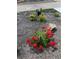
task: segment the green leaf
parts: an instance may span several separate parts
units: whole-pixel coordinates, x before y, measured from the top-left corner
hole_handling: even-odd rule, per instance
[[[43,39],[45,38],[41,36],[40,39],[44,47],[46,48],[47,43],[45,39]]]

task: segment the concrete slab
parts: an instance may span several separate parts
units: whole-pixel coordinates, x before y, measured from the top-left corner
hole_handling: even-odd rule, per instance
[[[42,3],[36,4],[29,4],[19,5],[18,3],[17,8],[17,12],[28,11],[37,9],[42,8],[46,9],[49,8],[60,8],[60,2],[54,2],[56,3],[52,2],[48,3],[50,2],[46,3]]]

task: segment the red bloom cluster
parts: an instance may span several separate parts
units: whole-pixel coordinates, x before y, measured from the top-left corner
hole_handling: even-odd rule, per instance
[[[35,49],[40,52],[44,51],[44,48],[48,47],[46,48],[52,47],[56,47],[57,45],[58,44],[54,41],[50,40],[50,38],[52,38],[54,34],[49,28],[47,31],[48,32],[43,33],[45,32],[39,32],[44,34],[42,34],[42,35],[46,35],[47,37],[48,38],[41,36],[41,34],[40,33],[40,37],[44,37],[43,38],[39,38],[39,36],[33,36],[31,38],[27,38],[26,41],[27,45],[28,43],[30,47],[31,46]],[[37,33],[39,33],[38,31]],[[46,40],[47,39],[47,42]],[[44,43],[44,41],[45,41],[45,42]]]
[[[32,39],[33,40],[38,40],[38,37],[37,36],[33,36]]]
[[[52,41],[49,42],[50,46],[55,46],[56,44],[56,42]]]
[[[52,37],[54,34],[49,28],[46,33],[48,39]]]
[[[32,44],[29,38],[26,38],[26,44],[29,44],[30,47]]]
[[[36,43],[34,43],[33,46],[35,48],[37,48],[38,47]]]
[[[56,46],[56,42],[52,41],[51,41],[47,44],[47,48],[51,47],[55,47]]]
[[[43,50],[43,46],[41,45],[38,47],[37,43],[34,43],[33,46],[33,48],[37,49],[41,51]]]
[[[41,44],[39,47],[40,50],[43,50],[43,46]]]
[[[30,39],[31,38],[26,38],[26,44],[29,44],[29,46],[34,46],[32,47],[38,50],[43,51],[43,46],[41,44],[39,47],[37,43],[33,43],[32,45],[32,43]],[[38,40],[38,37],[34,36],[32,36],[32,40],[35,41],[33,40]]]

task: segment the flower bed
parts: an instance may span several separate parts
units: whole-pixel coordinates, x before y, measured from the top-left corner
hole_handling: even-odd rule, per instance
[[[55,38],[52,36],[56,35],[54,33],[57,29],[54,27],[52,28],[49,26],[44,28],[40,31],[36,31],[33,35],[32,37],[26,38],[26,45],[27,43],[30,47],[34,48],[37,52],[43,52],[45,48],[53,47],[51,48],[57,48],[56,45],[57,47],[57,42],[55,42]]]
[[[61,47],[60,43],[57,42],[60,42],[56,40],[62,39],[61,38],[61,34],[60,36],[61,32],[60,34],[61,28],[60,29],[61,25],[61,22],[60,17],[55,17],[54,15],[54,12],[58,12],[53,10],[53,9],[47,9],[43,10],[44,15],[45,13],[46,19],[47,22],[43,22],[41,23],[39,19],[34,21],[29,21],[30,19],[29,18],[29,14],[30,16],[33,12],[36,16],[36,10],[32,11],[26,11],[18,13],[18,17],[17,15],[18,20],[17,23],[18,21],[17,26],[17,36],[18,38],[17,43],[18,41],[17,46],[18,46],[17,49],[20,49],[19,52],[23,51],[22,52],[21,54],[20,52],[21,56],[17,57],[20,59],[20,57],[23,59],[32,59],[33,57],[31,56],[35,56],[34,59],[38,59],[39,56],[39,59],[46,59],[47,58],[48,59],[54,58],[55,59],[60,59],[60,56],[61,52],[60,51]],[[56,45],[53,47],[54,46],[50,46],[48,45],[47,47],[47,44],[45,48],[42,44],[42,47],[41,46],[37,44],[37,49],[33,47],[33,42],[31,47],[31,45],[28,44],[30,43],[24,43],[27,41],[25,39],[29,38],[29,40],[32,40],[32,36],[36,36],[34,35],[35,33],[34,34],[35,30],[37,33],[40,32],[46,33],[47,32],[44,26],[48,27],[46,26],[48,25],[45,25],[50,23],[55,24],[57,27],[56,26],[57,30],[57,31],[55,31],[56,29],[55,28],[53,29],[52,30],[54,34],[51,38],[53,38],[54,42],[56,42]],[[37,52],[43,52],[38,54],[43,55],[41,57],[35,52]],[[43,50],[41,51],[40,50],[39,48],[42,48],[43,47]],[[57,49],[56,51],[54,48],[56,47]],[[45,56],[46,54],[46,58],[43,58],[45,57]],[[42,29],[42,30],[39,29],[43,28]],[[54,51],[53,53],[53,48],[54,50]],[[39,38],[38,35],[37,37]],[[35,43],[34,46],[36,45]],[[59,20],[57,19],[59,18]],[[50,37],[49,35],[48,37]],[[49,54],[49,58],[48,56]]]

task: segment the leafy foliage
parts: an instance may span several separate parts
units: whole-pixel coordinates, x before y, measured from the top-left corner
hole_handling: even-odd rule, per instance
[[[53,15],[56,17],[60,17],[60,13],[56,12],[55,11]]]
[[[47,46],[52,47],[53,47],[57,44],[56,43],[54,40],[53,36],[53,32],[50,30],[45,31],[47,32],[43,31],[38,31],[34,33],[34,34],[30,39],[31,44],[28,42],[27,41],[28,37],[26,40],[26,43],[31,45],[34,49],[41,50],[43,51],[43,49],[49,47]],[[51,35],[51,37],[46,37],[50,35]]]
[[[36,15],[35,14],[31,14],[30,17],[31,22],[32,21],[36,21]]]
[[[39,15],[39,18],[40,22],[46,22],[46,16],[44,14],[40,14],[42,15]]]

